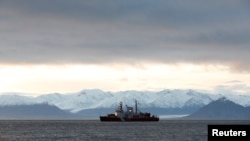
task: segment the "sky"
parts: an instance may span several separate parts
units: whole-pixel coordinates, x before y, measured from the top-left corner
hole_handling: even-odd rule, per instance
[[[93,0],[89,1],[75,0],[0,0],[0,92],[23,92],[35,94],[41,94],[58,92],[63,93],[78,91],[84,89],[101,89],[105,91],[140,90],[158,91],[164,89],[194,89],[220,93],[250,94],[250,18],[250,2],[246,0],[161,0],[154,1],[150,0]]]

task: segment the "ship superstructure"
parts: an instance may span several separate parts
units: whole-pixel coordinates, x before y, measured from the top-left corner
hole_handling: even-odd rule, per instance
[[[136,100],[135,101],[135,108],[131,107],[130,107],[126,105],[126,111],[123,110],[123,103],[121,102],[120,101],[119,105],[115,111],[115,113],[113,114],[108,114],[105,116],[100,116],[100,120],[103,121],[159,121],[159,117],[155,115],[151,115],[151,113],[147,112],[142,112],[138,110],[138,104]]]

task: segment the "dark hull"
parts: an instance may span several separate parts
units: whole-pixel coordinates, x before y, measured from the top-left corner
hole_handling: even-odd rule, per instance
[[[125,118],[125,121],[135,122],[139,121],[139,122],[143,121],[144,122],[157,121],[159,121],[159,118],[153,117],[149,117],[151,118]]]
[[[126,118],[123,120],[118,117],[114,117],[100,116],[100,121],[105,122],[148,122],[155,121],[159,121],[159,118],[154,117],[144,118]]]
[[[112,121],[121,122],[122,120],[120,118],[116,117],[110,117],[104,116],[100,116],[100,120],[103,121]]]

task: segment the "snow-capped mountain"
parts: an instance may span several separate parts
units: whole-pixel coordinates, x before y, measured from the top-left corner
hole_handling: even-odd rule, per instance
[[[174,108],[199,107],[206,105],[212,101],[216,100],[222,97],[225,97],[230,100],[236,103],[245,107],[250,105],[250,95],[229,95],[202,93],[192,90],[168,90],[168,89],[156,92],[148,91],[136,91],[132,90],[116,92],[105,92],[96,88],[91,90],[84,90],[79,92],[67,94],[62,94],[56,93],[52,94],[48,94],[35,97],[25,96],[21,94],[10,94],[0,95],[0,106],[13,105],[25,105],[40,104],[45,103],[50,105],[54,105],[61,109],[76,113],[82,110],[92,109],[109,108],[115,108],[121,100],[125,105],[134,106],[134,100],[137,100],[139,103],[138,107],[145,108]]]
[[[67,110],[73,112],[77,112],[83,109],[86,109],[93,108],[105,99],[108,99],[114,96],[110,93],[101,91],[102,90],[93,89],[95,90],[85,90],[77,93],[67,94],[57,94],[59,93],[54,94],[42,95],[38,97],[36,99],[38,102],[47,103],[51,105],[54,105],[64,110]]]
[[[0,106],[4,106],[19,105],[29,105],[36,104],[41,103],[37,101],[36,98],[32,97],[22,96],[19,92],[18,94],[16,93],[8,93],[10,94],[5,93],[4,95],[0,95]]]
[[[224,97],[223,97],[211,102],[208,105],[204,106],[190,115],[189,115],[186,117],[183,118],[188,119],[212,119],[221,120],[225,119],[236,120],[249,120],[250,118],[250,114],[249,107],[245,107],[237,104],[231,101]]]

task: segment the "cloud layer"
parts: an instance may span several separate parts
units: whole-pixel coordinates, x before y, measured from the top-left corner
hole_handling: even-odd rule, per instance
[[[250,58],[249,54],[250,50],[250,3],[246,0],[215,0],[205,1],[191,0],[185,1],[171,0],[167,1],[163,0],[156,1],[144,0],[133,1],[101,0],[82,1],[80,0],[42,0],[1,0],[0,5],[0,63],[86,63],[90,64],[101,63],[130,63],[151,62],[176,63],[180,62],[189,63],[212,63],[226,65],[235,70],[242,70],[246,71],[250,70],[248,66]]]

